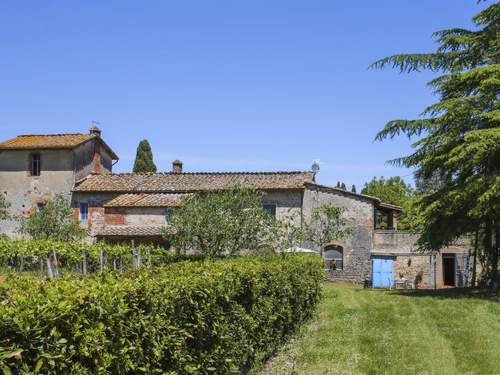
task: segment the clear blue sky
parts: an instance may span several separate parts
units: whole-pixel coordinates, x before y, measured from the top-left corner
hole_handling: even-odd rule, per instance
[[[393,53],[432,51],[435,46],[430,33],[442,28],[471,26],[471,17],[492,1],[477,5],[475,0],[377,0],[351,1],[329,0],[133,1],[41,1],[1,0],[0,8],[0,139],[31,133],[86,132],[92,119],[99,122],[105,139],[121,157],[115,171],[131,171],[137,143],[144,138],[150,140],[159,170],[169,170],[172,159],[183,159],[186,171],[287,170],[308,170],[314,159],[321,159],[320,183],[335,184],[338,179],[359,186],[374,176],[402,175],[411,180],[410,171],[385,165],[385,161],[409,152],[409,143],[404,139],[373,144],[374,135],[389,119],[415,117],[434,99],[426,86],[429,74],[402,75],[393,70],[375,71],[366,68],[377,59]]]

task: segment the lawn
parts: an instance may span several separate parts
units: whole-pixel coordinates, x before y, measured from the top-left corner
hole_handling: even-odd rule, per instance
[[[459,374],[476,375],[500,374],[500,296],[473,291],[458,290],[414,291],[410,292],[366,289],[349,285],[326,283],[324,287],[323,300],[314,319],[308,323],[296,337],[261,369],[255,373],[262,375],[275,374],[351,374],[438,375]]]

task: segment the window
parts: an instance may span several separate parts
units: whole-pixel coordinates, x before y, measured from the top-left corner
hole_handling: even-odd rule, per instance
[[[325,265],[327,270],[343,270],[343,247],[335,245],[325,247],[324,254]]]
[[[277,216],[276,215],[276,205],[270,204],[264,204],[263,207],[264,210],[268,212],[267,213],[273,217]]]
[[[88,203],[80,203],[80,221],[82,222],[86,222],[88,219]]]
[[[166,210],[165,208],[165,224],[170,224],[172,216],[173,216],[174,212],[175,211],[171,208],[167,208]]]
[[[30,157],[30,170],[31,176],[40,176],[41,170],[41,159],[40,154],[32,154]]]

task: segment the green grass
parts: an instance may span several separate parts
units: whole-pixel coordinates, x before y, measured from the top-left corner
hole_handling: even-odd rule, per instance
[[[453,374],[474,375],[500,374],[500,295],[466,290],[412,291],[407,292],[399,291],[364,289],[355,286],[327,283],[324,287],[324,295],[316,317],[280,352],[261,369],[254,372],[261,375],[276,374],[315,374],[418,375],[449,375]]]

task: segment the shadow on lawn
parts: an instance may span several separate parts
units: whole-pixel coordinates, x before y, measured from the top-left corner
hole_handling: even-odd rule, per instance
[[[390,290],[389,293],[397,295],[412,297],[428,297],[440,299],[464,299],[462,298],[474,299],[491,300],[500,302],[500,290],[478,289],[480,288],[447,288],[445,289],[435,289],[437,290],[430,289],[408,290]]]

